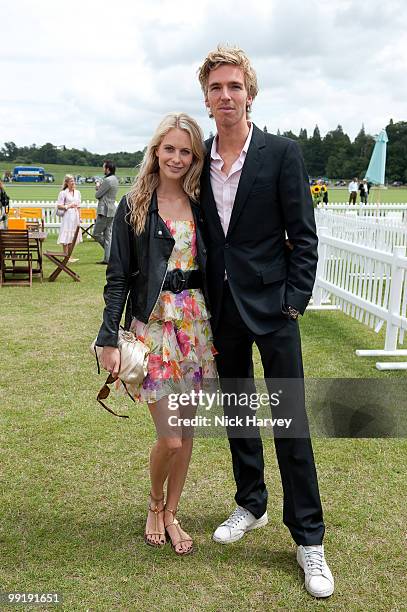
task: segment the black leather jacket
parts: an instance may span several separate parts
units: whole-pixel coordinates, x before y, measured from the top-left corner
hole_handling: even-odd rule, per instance
[[[126,195],[121,199],[113,223],[110,258],[106,273],[106,284],[104,290],[105,309],[103,315],[103,321],[96,342],[97,346],[117,346],[118,331],[127,298],[129,297],[128,308],[130,314],[146,324],[160,295],[167,269],[168,261],[176,242],[158,212],[157,194],[153,193],[144,230],[137,236],[127,220],[129,212]],[[195,223],[196,232],[197,262],[202,275],[204,296],[208,304],[208,296],[206,278],[206,251],[203,239],[203,219],[199,205],[191,201],[191,208]]]

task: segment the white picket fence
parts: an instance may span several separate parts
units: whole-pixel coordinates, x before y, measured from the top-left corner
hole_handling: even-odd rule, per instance
[[[386,356],[407,355],[407,349],[397,349],[398,343],[402,344],[407,326],[407,259],[405,255],[407,243],[407,204],[357,205],[353,207],[346,204],[329,204],[316,210],[319,241],[319,259],[311,309],[337,308],[373,328],[377,332],[386,324],[385,344],[382,350],[371,351],[357,350],[358,356]],[[49,233],[57,232],[60,225],[60,218],[56,216],[56,206],[54,202],[44,201],[12,201],[9,208],[38,207],[42,209],[46,228]],[[375,365],[379,369],[407,369],[407,363],[379,363]],[[82,201],[82,207],[97,209],[96,201]],[[84,224],[90,224],[92,220],[81,219]]]
[[[347,203],[330,203],[326,204],[319,204],[317,210],[333,211],[345,215],[352,215],[366,217],[384,217],[397,219],[401,222],[407,222],[407,203],[371,203],[365,204],[361,203],[354,205],[350,205]]]
[[[323,227],[327,228],[331,236],[347,240],[351,242],[368,246],[383,251],[392,252],[395,246],[407,246],[407,222],[393,218],[391,211],[385,216],[368,216],[346,215],[333,211],[325,209],[315,209],[315,216],[317,227]],[[401,211],[396,214],[403,214]]]
[[[356,350],[357,356],[407,356],[407,350],[397,350],[398,343],[403,343],[405,331],[407,330],[407,260],[405,246],[395,246],[392,252],[377,249],[365,244],[359,244],[333,236],[327,228],[320,227],[318,232],[319,240],[319,259],[311,309],[319,309],[328,304],[342,311],[374,329],[377,333],[386,323],[385,348],[377,351]],[[407,369],[407,363],[395,363],[378,362],[375,366],[379,369]]]

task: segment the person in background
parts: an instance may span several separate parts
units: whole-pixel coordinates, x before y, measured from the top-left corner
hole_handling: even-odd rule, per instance
[[[366,204],[367,204],[368,190],[367,186],[367,182],[368,181],[365,180],[361,181],[358,188],[359,190],[360,198],[360,202]]]
[[[363,180],[365,192],[365,202],[367,205],[369,196],[371,184],[365,179]]]
[[[349,183],[348,187],[349,195],[349,204],[356,204],[357,195],[358,187],[358,182],[356,177]]]
[[[325,190],[323,196],[323,200],[322,198],[323,203],[327,205],[329,202],[328,185],[329,184],[324,182],[323,185],[325,186]]]
[[[62,244],[64,253],[67,254],[75,233],[77,227],[80,223],[80,216],[79,212],[81,204],[81,192],[75,188],[75,181],[73,175],[67,174],[64,178],[62,189],[59,194],[57,202],[57,208],[64,211],[64,214],[61,218],[61,222],[57,244]],[[82,233],[79,231],[76,243],[82,242]],[[68,260],[72,263],[78,261],[78,259],[72,259]]]
[[[104,259],[96,263],[107,265],[109,261],[111,244],[113,219],[116,211],[115,202],[119,185],[117,177],[115,175],[116,168],[112,161],[106,160],[103,165],[103,169],[105,177],[102,183],[96,183],[96,189],[95,196],[98,201],[97,216],[93,232],[93,237],[104,249]]]
[[[2,181],[0,181],[0,229],[6,228],[7,216],[9,209],[9,202],[10,200],[4,188]]]

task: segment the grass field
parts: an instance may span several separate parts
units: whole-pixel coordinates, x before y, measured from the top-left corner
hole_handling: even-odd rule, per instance
[[[56,201],[59,192],[64,178],[65,174],[81,175],[87,177],[96,176],[103,177],[103,171],[101,167],[78,166],[65,166],[53,164],[46,164],[46,171],[55,175],[55,182],[51,184],[31,184],[17,183],[5,184],[5,188],[9,197],[13,200],[52,201]],[[94,184],[83,184],[78,186],[81,192],[82,200],[94,200],[95,188]],[[135,168],[118,168],[116,174],[120,180],[121,177],[135,177]],[[130,185],[123,185],[119,187],[118,199],[129,190]],[[4,165],[4,162],[0,162],[0,176],[2,176],[5,169],[10,167]]]
[[[12,200],[51,201],[56,201],[60,189],[60,185],[55,183],[50,185],[28,185],[6,184],[5,188],[9,196]],[[407,188],[391,188],[393,189],[371,190],[370,203],[407,203]],[[349,195],[347,189],[329,189],[329,201],[337,203],[348,202]],[[78,185],[83,200],[94,200],[95,185]],[[129,191],[130,185],[124,185],[119,187],[117,199]]]
[[[62,182],[65,175],[66,174],[80,175],[85,177],[98,176],[103,176],[103,170],[101,166],[78,166],[54,164],[31,164],[44,167],[45,171],[54,175],[55,179],[55,184],[60,185]],[[125,167],[123,168],[117,168],[116,173],[119,178],[128,176],[133,177],[135,176],[135,168],[129,167]],[[0,161],[0,176],[2,176],[5,170],[12,170],[16,164],[12,163],[12,164]]]
[[[55,202],[61,189],[61,185],[57,184],[43,185],[14,185],[5,185],[6,191],[12,202],[13,200],[34,201],[46,201]],[[95,201],[95,185],[88,185],[79,185],[78,187],[81,193],[81,197],[83,202],[88,200]],[[126,193],[129,191],[130,185],[125,186],[119,186],[117,197],[117,201]]]
[[[197,553],[184,559],[176,557],[168,545],[162,550],[153,550],[142,543],[148,492],[148,451],[155,437],[145,406],[133,406],[121,398],[109,398],[110,403],[132,415],[128,421],[114,418],[97,405],[95,397],[104,377],[98,377],[88,347],[100,326],[105,269],[93,263],[101,258],[101,249],[94,242],[86,241],[75,250],[81,283],[74,283],[64,274],[54,284],[34,282],[33,288],[7,287],[0,290],[2,354],[0,452],[1,475],[0,502],[0,590],[61,591],[66,611],[200,611],[217,612],[243,610],[262,612],[266,610],[306,611],[318,609],[352,611],[404,610],[407,597],[405,574],[405,476],[406,440],[397,439],[314,439],[314,445],[327,529],[325,541],[327,556],[336,579],[336,592],[329,601],[315,601],[304,591],[301,571],[295,562],[295,549],[281,518],[281,484],[271,441],[266,439],[265,448],[269,494],[269,525],[248,535],[238,543],[224,547],[211,542],[211,533],[233,508],[234,485],[227,440],[197,438],[179,515],[186,529],[194,536]],[[376,378],[399,381],[404,373],[376,372],[373,360],[356,358],[355,348],[382,347],[384,338],[342,313],[308,311],[301,322],[306,376]],[[55,238],[45,246],[55,248]],[[256,371],[261,372],[256,352]],[[47,264],[46,275],[53,269]]]

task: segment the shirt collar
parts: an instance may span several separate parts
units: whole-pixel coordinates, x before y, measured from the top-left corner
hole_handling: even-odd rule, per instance
[[[253,132],[253,124],[254,123],[250,122],[250,127],[248,135],[244,144],[241,152],[239,156],[240,158],[244,153],[244,157],[246,155],[250,144]],[[218,135],[216,135],[213,140],[211,150],[211,159],[216,160],[221,160],[223,161],[217,150]]]

